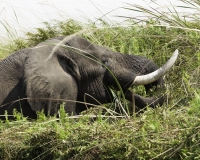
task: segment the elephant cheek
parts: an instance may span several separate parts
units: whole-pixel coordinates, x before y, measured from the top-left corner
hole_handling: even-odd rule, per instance
[[[107,74],[104,79],[106,84],[110,85],[108,86],[113,86],[115,88],[119,88],[119,84],[120,86],[124,91],[128,89],[131,85],[135,77],[135,75],[129,72],[120,72],[114,75],[107,73]]]

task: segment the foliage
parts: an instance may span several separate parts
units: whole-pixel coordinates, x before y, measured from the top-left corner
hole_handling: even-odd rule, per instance
[[[7,159],[79,159],[137,159],[192,159],[199,156],[199,117],[194,112],[188,112],[188,108],[178,109],[172,111],[166,108],[157,108],[155,110],[148,108],[146,112],[134,118],[128,118],[116,119],[116,116],[105,117],[99,114],[95,117],[91,117],[88,115],[75,119],[71,117],[65,116],[60,119],[50,118],[44,121],[39,120],[35,122],[23,121],[17,121],[9,122],[0,126],[1,131],[0,134],[1,138],[0,145],[0,159]]]
[[[66,36],[74,33],[77,32],[82,29],[81,23],[80,25],[79,22],[77,22],[73,20],[69,20],[65,21],[58,22],[55,24],[51,24],[47,22],[44,23],[45,27],[43,28],[37,28],[36,31],[37,29],[36,33],[27,32],[29,46],[36,45],[41,42],[53,37],[55,37],[61,35],[66,35]]]

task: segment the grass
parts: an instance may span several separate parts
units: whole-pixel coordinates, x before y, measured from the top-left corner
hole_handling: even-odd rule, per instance
[[[199,159],[200,152],[199,148],[200,142],[200,85],[199,79],[200,47],[199,43],[200,37],[199,29],[200,23],[198,17],[193,16],[194,21],[188,21],[176,13],[170,10],[170,14],[164,14],[158,11],[150,11],[141,6],[130,5],[128,9],[133,11],[137,10],[154,16],[153,18],[140,24],[136,24],[134,19],[130,19],[128,28],[118,25],[112,26],[102,20],[102,24],[97,26],[91,23],[87,25],[71,20],[56,23],[52,25],[45,23],[46,27],[37,29],[32,33],[27,33],[26,39],[17,39],[11,43],[5,46],[0,46],[0,56],[2,58],[16,50],[33,46],[40,42],[52,37],[62,35],[69,35],[85,29],[80,35],[95,43],[126,54],[135,54],[145,56],[153,60],[160,66],[165,63],[177,47],[180,52],[178,60],[173,68],[165,77],[165,81],[167,88],[167,101],[164,106],[153,109],[147,107],[145,112],[134,117],[130,116],[128,118],[124,112],[119,115],[113,111],[118,102],[112,104],[100,107],[84,113],[82,117],[68,117],[61,108],[61,118],[49,117],[45,117],[42,113],[38,113],[38,121],[27,121],[25,117],[16,112],[17,121],[8,121],[0,123],[0,159],[10,160],[13,159],[56,159],[60,160],[69,159],[139,159],[166,159],[183,160]],[[181,0],[185,3],[192,3],[193,6],[199,6],[199,2],[194,3],[186,0]],[[145,95],[141,88],[135,90]],[[107,107],[107,113],[103,112],[103,107]]]

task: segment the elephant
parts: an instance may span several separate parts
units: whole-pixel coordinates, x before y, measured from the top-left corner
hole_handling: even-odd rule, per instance
[[[0,111],[1,119],[5,119],[4,114],[6,110],[10,119],[14,118],[13,113],[14,108],[25,116],[31,119],[37,119],[37,111],[44,111],[45,115],[53,116],[58,114],[58,111],[61,103],[65,102],[64,110],[70,115],[78,115],[88,107],[84,103],[96,105],[100,103],[111,103],[113,99],[110,88],[111,87],[117,90],[121,88],[127,100],[132,101],[132,93],[129,89],[130,87],[138,85],[144,85],[147,93],[154,87],[159,87],[164,88],[164,83],[163,76],[174,64],[178,55],[177,49],[167,63],[160,68],[152,61],[144,57],[136,55],[131,55],[115,52],[107,48],[90,42],[84,38],[76,35],[72,35],[70,36],[62,36],[49,39],[41,43],[34,47],[20,50],[13,53],[0,62]],[[143,97],[134,93],[135,105],[141,109],[147,106],[154,107],[163,105],[164,101],[164,96],[154,97]]]

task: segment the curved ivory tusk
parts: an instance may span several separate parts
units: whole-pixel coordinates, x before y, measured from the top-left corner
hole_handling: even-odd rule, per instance
[[[161,67],[155,71],[146,75],[136,76],[135,80],[133,81],[132,85],[143,85],[151,83],[161,78],[174,64],[178,56],[178,50],[177,48],[169,60]]]

